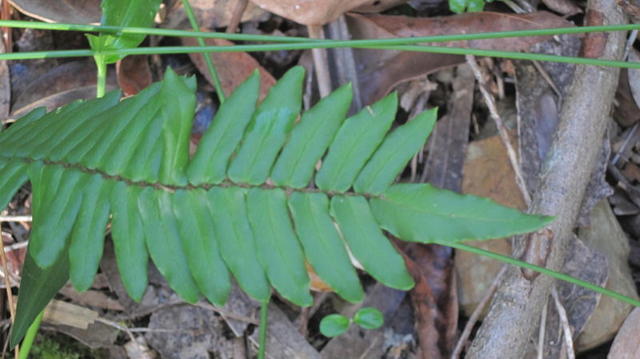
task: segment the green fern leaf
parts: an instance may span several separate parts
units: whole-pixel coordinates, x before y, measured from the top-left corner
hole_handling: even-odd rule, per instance
[[[414,285],[402,259],[384,235],[383,229],[404,240],[425,242],[493,238],[534,230],[549,222],[549,217],[526,215],[478,197],[459,195],[423,184],[391,184],[412,157],[422,147],[436,120],[436,110],[427,111],[387,134],[395,117],[397,99],[394,93],[345,120],[351,100],[351,87],[343,86],[300,117],[303,70],[295,67],[284,76],[256,108],[260,80],[255,73],[223,104],[191,160],[187,148],[195,107],[195,79],[180,77],[169,69],[164,80],[121,102],[117,92],[100,99],[74,103],[47,114],[37,109],[0,134],[0,169],[0,204],[5,204],[27,179],[32,183],[34,224],[26,269],[36,274],[68,262],[68,273],[61,269],[55,283],[69,278],[77,289],[89,288],[101,257],[108,214],[112,214],[112,239],[123,284],[133,299],[140,301],[147,285],[147,264],[149,256],[170,285],[184,299],[193,303],[203,295],[214,304],[223,305],[229,295],[232,274],[241,288],[258,301],[268,299],[272,288],[296,305],[311,305],[307,264],[346,301],[361,301],[364,294],[352,261],[352,256],[375,278],[388,286],[406,290]],[[43,292],[48,276],[23,281],[20,296],[38,295],[37,300],[20,299],[17,324],[20,329],[55,293],[53,287]],[[14,344],[24,333],[18,329],[11,333]],[[318,188],[308,187],[314,180]]]

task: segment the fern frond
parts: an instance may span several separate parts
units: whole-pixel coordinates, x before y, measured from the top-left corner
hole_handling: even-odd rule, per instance
[[[390,133],[398,102],[394,93],[345,120],[351,100],[351,86],[343,86],[300,117],[303,70],[297,67],[285,74],[262,103],[258,104],[259,76],[254,73],[223,104],[193,157],[189,158],[188,146],[195,105],[195,79],[181,77],[169,70],[164,80],[121,102],[117,92],[100,99],[73,103],[48,114],[37,109],[0,134],[0,204],[6,205],[11,195],[28,179],[32,183],[34,224],[28,254],[39,268],[55,267],[67,255],[71,282],[80,290],[89,288],[102,255],[104,231],[111,212],[113,243],[122,280],[132,298],[140,300],[147,285],[147,263],[149,256],[170,285],[184,299],[193,303],[202,295],[215,304],[224,304],[231,288],[230,272],[243,290],[256,299],[265,301],[273,287],[288,300],[305,307],[312,303],[305,261],[342,297],[350,301],[360,301],[364,295],[350,254],[376,279],[388,286],[405,290],[414,285],[402,259],[382,233],[383,228],[404,240],[425,242],[493,238],[535,230],[550,221],[548,217],[526,215],[484,199],[436,189],[427,184],[391,184],[411,158],[422,147],[436,120],[436,110],[426,111]],[[314,169],[322,158],[319,170]]]

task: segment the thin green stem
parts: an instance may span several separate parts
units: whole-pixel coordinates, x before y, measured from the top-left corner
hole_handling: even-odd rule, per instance
[[[267,298],[266,300],[261,303],[260,313],[259,334],[259,342],[258,355],[258,359],[265,359],[266,351],[266,347],[268,323],[268,310],[270,299],[271,298]]]
[[[0,20],[0,27],[21,28],[27,28],[47,30],[93,32],[101,32],[117,34],[138,34],[179,37],[192,37],[226,39],[236,41],[293,42],[310,42],[309,38],[298,37],[220,33],[151,28],[75,24],[6,20]],[[620,24],[616,25],[551,28],[526,30],[447,35],[426,36],[407,38],[372,39],[358,40],[350,40],[357,44],[370,46],[383,45],[398,45],[428,42],[442,42],[519,37],[540,36],[549,36],[565,34],[578,34],[594,32],[625,31],[640,30],[640,24]],[[314,42],[331,42],[336,40],[318,40]]]
[[[214,65],[211,57],[209,53],[205,52],[203,55],[209,72],[215,88],[220,103],[224,103],[225,97],[219,76]],[[182,3],[190,23],[194,31],[199,31],[199,27],[195,15],[191,6],[188,0],[182,0]],[[200,37],[196,39],[200,47],[205,47],[206,45],[203,38]]]
[[[434,241],[434,243],[462,250],[495,259],[502,262],[535,271],[549,276],[558,279],[583,287],[619,300],[635,306],[640,307],[640,301],[619,293],[571,276],[563,273],[558,272],[526,262],[504,255],[485,250],[458,242]]]
[[[171,54],[218,52],[251,52],[289,50],[300,50],[314,48],[328,48],[351,47],[380,50],[410,51],[445,54],[470,55],[504,58],[522,60],[531,60],[568,63],[612,67],[640,69],[640,63],[632,62],[552,55],[533,53],[524,53],[518,52],[452,47],[409,45],[379,46],[374,48],[367,46],[356,46],[350,41],[334,41],[330,43],[319,42],[252,45],[218,46],[206,46],[148,47],[121,49],[100,51],[104,55],[126,55]],[[92,56],[96,54],[93,50],[62,50],[58,51],[49,51],[14,53],[6,53],[0,54],[0,60],[17,60]]]
[[[29,357],[29,353],[35,338],[37,336],[38,330],[44,314],[44,309],[34,320],[28,329],[22,342],[20,349],[19,355],[19,359],[26,359]]]
[[[104,96],[106,92],[107,63],[100,57],[95,57],[97,69],[96,98],[100,98]]]

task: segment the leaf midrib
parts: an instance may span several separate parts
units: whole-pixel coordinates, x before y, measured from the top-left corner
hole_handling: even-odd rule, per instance
[[[157,190],[161,190],[172,193],[179,190],[191,190],[200,189],[209,190],[216,187],[225,188],[237,187],[249,189],[258,188],[269,190],[280,189],[284,191],[288,196],[294,192],[307,193],[318,193],[327,195],[330,198],[341,195],[346,196],[360,196],[369,199],[383,199],[383,196],[369,193],[357,193],[353,191],[325,191],[315,188],[296,188],[285,186],[280,186],[268,183],[264,183],[259,185],[254,185],[246,183],[237,183],[232,181],[227,177],[221,182],[217,184],[208,184],[208,183],[197,185],[192,184],[180,185],[142,181],[137,181],[118,175],[111,175],[102,170],[89,168],[77,163],[69,163],[61,161],[56,161],[44,159],[36,159],[20,156],[7,156],[0,153],[0,158],[10,161],[21,161],[28,164],[36,162],[41,162],[45,165],[54,166],[61,166],[67,169],[74,169],[89,174],[97,174],[101,176],[105,179],[117,182],[122,182],[129,186],[135,186],[144,188],[151,187]]]

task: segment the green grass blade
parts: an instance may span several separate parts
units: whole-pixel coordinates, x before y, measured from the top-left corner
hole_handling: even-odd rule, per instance
[[[147,267],[148,263],[148,254],[145,242],[143,227],[139,213],[137,201],[141,191],[141,187],[127,185],[125,182],[117,182],[113,187],[111,199],[112,221],[111,231],[119,274],[122,282],[130,297],[139,303],[148,285]]]
[[[269,280],[272,285],[283,297],[300,306],[309,306],[313,304],[313,300],[309,292],[309,278],[304,263],[304,256],[302,249],[294,232],[287,208],[287,199],[285,193],[281,189],[267,190],[255,188],[248,192],[247,197],[248,214],[255,238],[258,259],[262,262]]]
[[[399,184],[390,187],[380,198],[374,198],[370,200],[372,211],[381,227],[396,236],[404,240],[426,243],[468,240],[473,239],[488,239],[505,237],[516,234],[529,232],[539,229],[551,221],[553,217],[523,214],[518,210],[502,206],[489,199],[470,195],[462,195],[451,191],[439,189],[427,184]]]
[[[222,259],[211,223],[214,222],[211,218],[206,200],[206,192],[201,189],[189,190],[178,190],[173,197],[174,210],[176,217],[183,247],[191,273],[200,290],[210,302],[220,306],[225,304],[231,289],[231,283],[229,273]]]
[[[300,111],[302,99],[302,84],[305,70],[301,67],[294,67],[287,72],[271,89],[268,95],[260,105],[247,129],[242,143],[235,159],[233,159],[228,170],[228,176],[234,183],[262,184],[267,178],[278,153],[284,144]]]
[[[224,261],[235,277],[241,288],[256,300],[261,301],[267,300],[270,295],[270,288],[263,267],[257,259],[257,250],[253,233],[248,220],[245,199],[246,190],[237,187],[225,188],[215,187],[207,193],[209,208],[212,214],[214,231]]]
[[[335,136],[338,129],[344,120],[352,100],[352,93],[351,84],[343,86],[321,100],[313,107],[304,113],[300,122],[294,128],[290,138],[275,164],[271,174],[271,179],[275,185],[297,188],[302,188],[308,185],[314,172],[315,166],[320,159]]]
[[[389,187],[411,159],[423,146],[433,127],[437,118],[437,109],[433,109],[428,111],[423,112],[407,123],[399,127],[386,137],[384,141],[358,176],[354,184],[354,190],[360,193],[379,194],[385,191]]]
[[[462,250],[497,260],[501,262],[532,270],[548,276],[574,284],[608,296],[640,308],[640,301],[611,290],[602,287],[580,279],[570,276],[566,274],[532,264],[504,255],[479,248],[459,242],[455,242],[439,241],[437,239],[434,243]]]
[[[347,243],[353,255],[368,273],[372,275],[375,279],[389,287],[402,290],[410,290],[414,284],[413,279],[406,269],[405,262],[381,231],[371,212],[368,202],[363,197],[347,196],[334,196],[331,201],[331,214],[338,224],[343,237]]]
[[[394,92],[376,103],[363,109],[356,115],[347,119],[341,127],[332,143],[315,180],[318,187],[324,191],[331,191],[344,192],[350,188],[357,175],[381,142],[389,129],[395,117],[397,106],[397,94]]]
[[[166,192],[147,187],[141,191],[138,202],[146,244],[152,259],[160,272],[166,279],[170,287],[187,302],[194,303],[199,299],[199,291],[190,273],[186,257],[183,250],[178,231],[176,220],[173,214],[170,194]]]
[[[225,179],[229,159],[241,140],[244,132],[254,113],[259,93],[260,82],[259,73],[256,71],[235,90],[220,107],[212,123],[203,136],[193,158],[189,164],[187,172],[190,182],[195,185],[204,184],[218,184]]]
[[[82,291],[89,289],[92,284],[103,254],[105,231],[110,209],[110,198],[113,182],[106,180],[98,174],[91,175],[83,174],[82,182],[88,183],[82,190],[82,202],[80,210],[70,235],[69,256],[71,281],[77,290]]]
[[[363,299],[364,294],[356,272],[352,265],[344,243],[340,237],[329,214],[329,202],[325,194],[295,192],[290,196],[288,204],[295,224],[295,228],[302,245],[308,261],[320,278],[330,285],[341,297],[350,302],[358,302]]]

